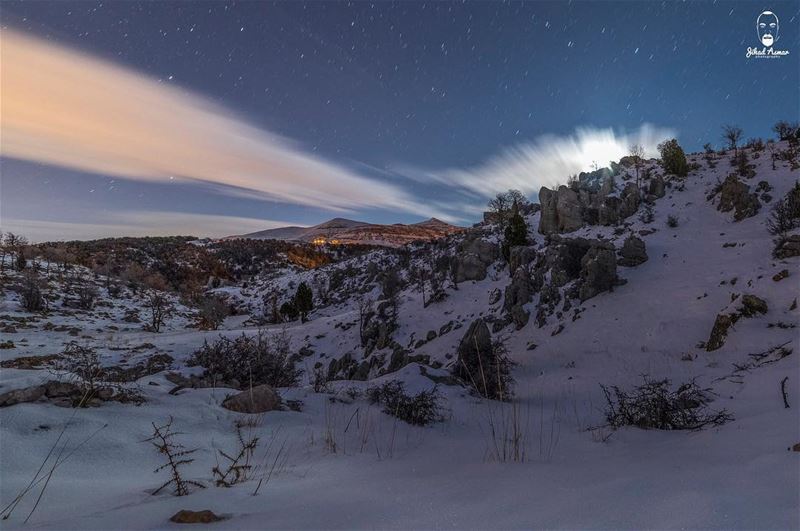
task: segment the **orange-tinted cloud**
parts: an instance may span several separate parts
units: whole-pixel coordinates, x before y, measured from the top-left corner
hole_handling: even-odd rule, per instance
[[[340,209],[376,207],[427,215],[433,214],[400,188],[361,176],[350,170],[304,152],[287,140],[255,126],[231,112],[197,95],[151,78],[132,70],[69,48],[29,36],[16,30],[5,29],[0,36],[0,59],[2,63],[0,126],[2,137],[0,152],[2,156],[45,163],[89,172],[150,181],[162,181],[172,177],[218,184],[250,191],[290,203]]]

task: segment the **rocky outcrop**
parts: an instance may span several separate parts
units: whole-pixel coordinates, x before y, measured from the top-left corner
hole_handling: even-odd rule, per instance
[[[761,206],[757,194],[750,192],[750,187],[746,184],[738,179],[735,174],[730,174],[726,179],[719,187],[712,196],[719,194],[719,200],[717,208],[720,212],[728,212],[733,211],[734,221],[740,221],[757,214]]]
[[[618,261],[617,260],[618,265],[628,267],[635,267],[647,261],[648,257],[645,244],[643,240],[635,236],[631,235],[624,242],[622,247],[619,252],[620,257]]]
[[[716,317],[708,340],[705,345],[706,351],[710,352],[721,348],[724,344],[730,328],[733,327],[740,318],[750,318],[768,312],[768,304],[761,298],[751,294],[746,294],[738,301],[734,301],[735,306],[732,311],[724,311],[719,313]]]
[[[455,274],[456,282],[460,282],[472,280],[482,280],[486,278],[488,268],[494,261],[498,259],[500,251],[498,245],[476,237],[463,241],[459,246],[454,261]]]
[[[228,397],[222,402],[222,406],[227,409],[236,412],[250,414],[261,413],[271,411],[277,409],[280,405],[280,397],[269,385],[263,384],[251,388]]]
[[[577,191],[566,186],[561,186],[555,191],[542,187],[539,194],[542,211],[538,230],[542,234],[571,233],[586,224],[614,225],[634,214],[638,209],[641,197],[637,186],[633,183],[627,183],[618,195],[613,195],[612,182],[609,178],[596,190],[583,188]]]
[[[648,198],[652,200],[652,199],[661,198],[665,196],[665,181],[661,175],[657,175],[651,179],[648,186]]]
[[[775,249],[773,252],[775,258],[782,259],[793,257],[800,256],[800,234],[788,236],[779,240]]]
[[[580,272],[581,283],[579,295],[582,302],[593,297],[602,292],[611,290],[618,282],[618,278],[616,272],[616,258],[613,246],[609,244],[602,245],[593,245],[581,260],[581,274]]]
[[[505,368],[495,354],[489,329],[485,321],[479,318],[472,322],[457,348],[457,358],[453,368],[453,374],[466,383],[475,387],[478,392],[489,398],[502,398],[504,391]]]
[[[514,274],[511,282],[505,291],[504,302],[504,309],[512,319],[515,324],[517,331],[527,324],[529,317],[529,312],[522,307],[530,301],[533,295],[533,288],[528,270],[524,268],[518,268]]]
[[[535,246],[515,246],[510,248],[509,257],[509,268],[511,275],[520,267],[524,267],[534,262],[538,256],[538,252]]]

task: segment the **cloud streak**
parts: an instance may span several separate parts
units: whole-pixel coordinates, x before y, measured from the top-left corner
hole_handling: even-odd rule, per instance
[[[53,241],[62,241],[76,239],[90,239],[121,236],[151,236],[192,235],[200,237],[220,237],[251,232],[297,224],[280,221],[243,217],[160,211],[125,210],[100,214],[96,220],[77,222],[16,218],[3,218],[1,230],[22,234],[34,242]]]
[[[230,111],[199,96],[158,81],[131,70],[63,46],[50,43],[11,29],[3,29],[0,55],[3,67],[1,85],[2,103],[0,156],[50,164],[88,172],[156,182],[176,178],[205,182],[259,194],[289,203],[335,209],[381,208],[423,215],[438,214],[417,203],[412,196],[401,188],[364,177],[346,168],[304,152],[294,143],[248,123]]]
[[[537,194],[541,186],[554,187],[564,183],[569,176],[589,170],[595,162],[601,167],[605,166],[611,161],[617,161],[628,153],[631,145],[639,144],[644,147],[646,156],[657,156],[657,144],[663,140],[676,136],[673,130],[645,124],[638,131],[631,133],[618,133],[609,127],[605,129],[589,127],[577,128],[574,134],[566,136],[545,135],[529,143],[509,148],[481,164],[471,168],[453,168],[433,171],[403,170],[399,171],[420,181],[433,182],[459,188],[467,194],[476,197],[485,198],[509,189],[518,189],[527,195]]]

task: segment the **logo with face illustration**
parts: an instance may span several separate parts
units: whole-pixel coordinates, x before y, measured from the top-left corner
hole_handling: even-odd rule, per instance
[[[776,15],[770,11],[764,11],[758,16],[756,24],[757,32],[759,39],[764,46],[770,47],[779,40],[779,21]]]

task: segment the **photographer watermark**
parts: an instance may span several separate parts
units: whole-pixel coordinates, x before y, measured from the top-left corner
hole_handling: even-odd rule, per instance
[[[757,17],[756,24],[757,36],[763,47],[747,47],[746,58],[756,57],[757,58],[778,58],[789,55],[789,51],[785,50],[775,49],[774,46],[780,38],[780,23],[776,14],[771,11],[764,11]]]

